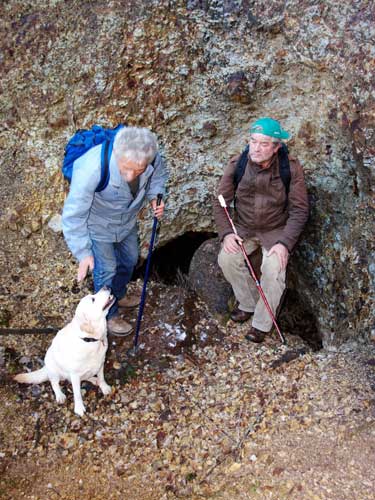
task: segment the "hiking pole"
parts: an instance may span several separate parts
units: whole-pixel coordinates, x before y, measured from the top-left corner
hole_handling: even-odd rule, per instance
[[[138,350],[138,341],[140,328],[146,297],[146,291],[150,268],[151,258],[153,250],[158,220],[155,215],[153,221],[152,233],[149,248],[143,285],[140,304],[139,309],[136,326],[136,330],[134,340],[134,344],[133,348],[128,351],[128,354],[135,356]],[[159,206],[161,202],[162,198],[162,194],[157,194],[157,206]]]
[[[286,345],[286,340],[279,327],[277,323],[274,315],[269,304],[254,270],[243,245],[241,242],[237,242],[239,245],[241,250],[247,267],[253,279],[260,294],[273,323],[280,338],[282,343]],[[225,200],[223,196],[219,194],[218,198],[221,206],[224,210],[228,220],[230,224],[235,235],[239,235],[229,214]]]

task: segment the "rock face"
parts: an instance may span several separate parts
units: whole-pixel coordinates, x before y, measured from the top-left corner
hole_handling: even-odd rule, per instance
[[[120,122],[151,127],[157,134],[171,171],[168,206],[160,242],[165,243],[189,231],[214,231],[210,200],[227,159],[244,147],[249,122],[259,116],[274,115],[293,135],[289,148],[303,163],[311,199],[311,217],[292,264],[292,278],[301,298],[315,314],[325,346],[341,342],[350,336],[367,340],[375,337],[372,298],[375,271],[372,186],[375,162],[375,99],[373,44],[375,33],[374,8],[371,2],[333,2],[293,0],[287,3],[274,0],[267,2],[242,0],[134,1],[25,1],[13,0],[1,3],[1,133],[0,195],[3,239],[0,248],[3,267],[1,289],[3,323],[16,325],[20,299],[32,318],[47,305],[41,302],[37,290],[63,288],[74,274],[74,264],[61,237],[48,228],[48,221],[62,210],[65,189],[59,170],[66,140],[77,129],[97,123],[111,127]],[[141,246],[146,252],[151,219],[147,211],[141,217]],[[17,283],[17,294],[6,296]]]

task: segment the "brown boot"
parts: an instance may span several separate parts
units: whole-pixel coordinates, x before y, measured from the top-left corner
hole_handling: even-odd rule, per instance
[[[107,322],[107,327],[108,333],[117,336],[126,336],[130,334],[132,332],[133,328],[131,325],[119,316],[114,316],[116,317],[110,318]]]
[[[253,312],[249,312],[241,310],[237,307],[232,311],[230,317],[233,321],[242,323],[243,322],[247,321],[252,316]]]
[[[245,335],[245,339],[255,343],[260,343],[264,341],[266,334],[266,332],[261,331],[253,327],[252,326],[248,334]]]
[[[139,292],[134,292],[136,293],[126,295],[121,299],[118,302],[118,306],[121,308],[125,308],[129,309],[137,307],[140,303],[141,299],[141,293]]]

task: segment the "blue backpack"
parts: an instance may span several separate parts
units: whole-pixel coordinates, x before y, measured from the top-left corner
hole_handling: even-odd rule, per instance
[[[62,169],[62,173],[69,183],[71,182],[74,161],[80,157],[90,149],[96,145],[103,144],[101,152],[101,176],[100,181],[95,191],[99,192],[105,189],[108,184],[110,175],[109,168],[110,157],[112,153],[114,136],[124,125],[121,124],[114,128],[104,128],[98,125],[94,125],[90,130],[82,129],[78,130],[70,139],[65,148],[65,154]]]

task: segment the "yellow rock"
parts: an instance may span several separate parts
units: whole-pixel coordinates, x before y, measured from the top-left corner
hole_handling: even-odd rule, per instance
[[[235,462],[228,468],[228,472],[231,473],[238,471],[242,466],[242,464]]]

